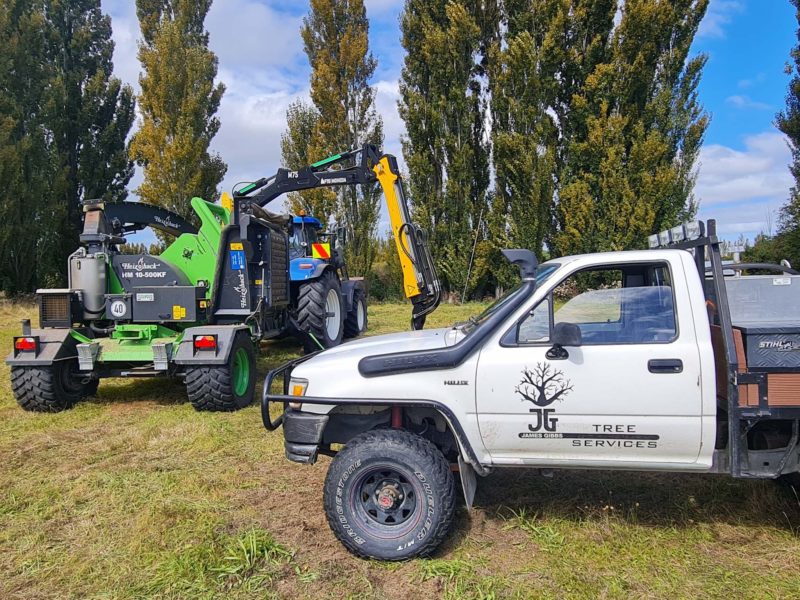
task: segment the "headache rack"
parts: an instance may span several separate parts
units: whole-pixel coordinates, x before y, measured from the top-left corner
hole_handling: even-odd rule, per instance
[[[712,334],[717,373],[718,410],[723,409],[726,414],[718,413],[718,428],[727,425],[727,445],[719,447],[724,440],[718,439],[714,470],[748,478],[774,478],[781,474],[790,461],[797,461],[798,428],[800,421],[800,355],[800,318],[790,325],[772,328],[783,336],[796,336],[797,342],[766,341],[760,350],[769,350],[772,343],[778,351],[782,346],[794,355],[790,361],[777,360],[774,353],[755,361],[756,348],[746,347],[746,342],[756,343],[768,328],[748,327],[746,323],[734,322],[725,272],[741,272],[741,267],[723,264],[715,219],[706,222],[696,221],[649,237],[649,247],[684,249],[691,252],[704,287]],[[764,421],[785,421],[784,434],[777,447],[771,448],[769,439],[761,443],[763,448],[753,449],[748,441],[754,429]],[[793,270],[779,265],[753,264],[750,269],[767,269],[779,272],[780,286],[788,278],[797,276]],[[725,364],[719,364],[721,356]]]

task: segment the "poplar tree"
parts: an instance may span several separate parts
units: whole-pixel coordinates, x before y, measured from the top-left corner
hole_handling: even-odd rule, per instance
[[[199,196],[214,202],[218,197],[218,186],[228,168],[218,155],[209,153],[209,144],[221,126],[216,115],[225,87],[214,82],[217,72],[217,57],[208,49],[208,34],[203,24],[211,5],[211,0],[137,0],[136,5],[142,36],[138,55],[144,70],[140,77],[141,93],[138,99],[143,123],[131,142],[130,155],[144,169],[144,181],[136,191],[143,201],[161,206],[192,219],[190,203],[192,197]]]
[[[324,151],[316,149],[321,145],[316,140],[320,115],[315,107],[301,100],[297,100],[289,105],[287,112],[287,129],[281,137],[281,144],[283,163],[287,168],[298,169],[310,165],[323,157]],[[337,196],[332,188],[318,188],[318,189],[293,192],[288,195],[289,209],[295,214],[303,211],[320,219],[325,227],[328,223],[328,219],[335,212]]]
[[[55,271],[63,271],[63,258],[77,247],[82,217],[80,202],[86,199],[102,198],[107,201],[122,201],[127,194],[126,186],[133,173],[133,164],[128,157],[127,137],[135,117],[133,90],[112,75],[113,44],[110,18],[102,13],[100,0],[51,0],[46,3],[48,26],[49,59],[54,69],[54,78],[51,83],[48,119],[52,133],[58,171],[54,181],[54,198],[56,206],[53,222],[62,224],[58,228],[58,252],[47,254]]]
[[[787,65],[787,73],[792,75],[788,88],[785,109],[777,114],[775,123],[779,130],[787,136],[793,162],[789,166],[796,184],[791,188],[789,201],[781,208],[779,228],[776,243],[772,245],[776,254],[775,259],[787,258],[794,265],[800,264],[800,0],[791,0],[795,7],[798,24],[797,37],[798,43],[791,51],[791,63]]]
[[[641,247],[649,233],[668,227],[693,215],[696,209],[692,191],[695,179],[694,166],[709,119],[697,99],[697,88],[706,58],[703,54],[689,59],[690,47],[708,5],[707,0],[626,0],[622,8],[621,21],[612,34],[607,59],[594,66],[582,89],[576,90],[569,119],[578,122],[571,138],[566,140],[566,156],[558,176],[557,231],[553,240],[553,249],[560,254]]]
[[[481,82],[483,64],[481,57],[487,37],[494,31],[489,13],[480,3],[433,0],[408,0],[401,18],[402,45],[407,51],[401,77],[399,111],[406,124],[406,134],[402,140],[404,156],[409,170],[409,187],[415,217],[428,233],[433,256],[444,284],[451,294],[461,294],[465,285],[475,235],[483,237],[478,221],[488,205],[486,193],[489,184],[488,147],[486,132],[486,95]],[[471,280],[476,281],[485,274],[478,271]]]
[[[367,143],[381,146],[383,142],[383,124],[374,107],[375,91],[369,84],[377,64],[368,47],[369,26],[363,0],[311,0],[309,14],[304,18],[301,34],[311,68],[310,94],[313,107],[301,103],[293,104],[287,115],[288,129],[282,139],[284,163],[291,168],[298,168],[339,152],[358,148]],[[347,230],[349,239],[345,249],[350,273],[361,274],[368,272],[375,257],[375,236],[380,212],[381,190],[375,185],[330,189],[322,189],[293,195],[291,200],[293,210],[306,209],[326,223],[332,215]]]
[[[42,286],[63,286],[66,256],[77,247],[81,217],[80,200],[99,197],[111,200],[122,199],[133,168],[126,155],[125,141],[133,119],[133,101],[131,89],[112,76],[113,45],[109,19],[100,10],[100,0],[5,0],[0,3],[0,129],[0,179],[3,183],[0,211],[0,286],[8,293],[26,292]]]
[[[492,93],[492,133],[496,197],[493,214],[492,241],[498,250],[505,247],[528,247],[544,259],[545,244],[552,245],[554,228],[554,214],[561,173],[569,157],[569,142],[584,128],[584,124],[573,117],[575,96],[585,87],[588,75],[607,57],[609,37],[617,4],[614,0],[505,0],[502,13],[504,39],[495,41],[491,48],[489,76]],[[502,260],[498,266],[501,283],[508,284],[517,275]]]
[[[36,259],[42,229],[47,230],[50,182],[54,173],[44,110],[48,83],[52,76],[52,69],[47,58],[46,25],[44,14],[44,2],[25,0],[6,0],[0,4],[0,81],[0,182],[0,255],[0,276],[3,290],[11,295],[35,289],[39,274]]]

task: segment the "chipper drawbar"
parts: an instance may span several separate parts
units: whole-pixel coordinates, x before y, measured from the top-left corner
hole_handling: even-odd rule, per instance
[[[413,304],[412,327],[422,328],[426,315],[439,304],[440,288],[423,231],[411,222],[395,158],[368,145],[359,150],[342,153],[296,171],[280,168],[275,175],[248,184],[218,205],[194,197],[191,202],[199,227],[171,211],[142,203],[85,202],[81,247],[68,258],[68,288],[38,290],[39,328],[34,330],[27,319],[6,361],[11,367],[12,390],[19,404],[27,410],[56,412],[71,407],[77,400],[95,393],[100,378],[174,376],[184,380],[190,401],[197,410],[236,410],[252,402],[255,382],[255,349],[260,341],[285,335],[300,336],[307,351],[336,346],[345,338],[360,335],[367,328],[366,291],[363,280],[349,277],[336,232],[323,232],[320,220],[310,216],[275,215],[264,207],[284,193],[320,187],[380,183],[384,192],[403,269],[404,289]],[[122,253],[126,235],[150,226],[175,238],[160,255]]]

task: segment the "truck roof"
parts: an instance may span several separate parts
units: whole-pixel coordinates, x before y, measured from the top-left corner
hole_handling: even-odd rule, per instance
[[[633,250],[602,252],[572,255],[565,256],[552,259],[543,264],[549,263],[563,265],[578,261],[594,264],[597,262],[609,262],[613,263],[622,262],[629,262],[650,261],[669,258],[688,251],[677,249],[650,249],[646,250]]]

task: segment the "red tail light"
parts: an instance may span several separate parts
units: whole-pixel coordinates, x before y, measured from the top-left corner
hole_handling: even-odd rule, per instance
[[[18,351],[34,351],[37,349],[38,341],[37,337],[20,337],[15,339],[14,347]]]
[[[195,350],[217,350],[217,335],[197,335],[199,336],[194,336],[193,341]]]

